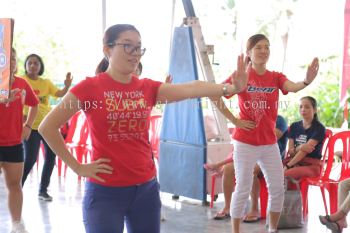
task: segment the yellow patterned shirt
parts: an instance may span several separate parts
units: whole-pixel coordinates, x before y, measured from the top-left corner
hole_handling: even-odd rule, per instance
[[[39,125],[46,115],[50,112],[51,108],[49,101],[50,96],[56,97],[55,96],[55,95],[58,90],[58,88],[48,79],[44,79],[40,77],[36,80],[30,79],[26,74],[23,78],[29,83],[32,88],[40,101],[37,115],[35,120],[32,126],[32,129],[37,130]],[[29,108],[25,108],[24,113],[26,116]]]

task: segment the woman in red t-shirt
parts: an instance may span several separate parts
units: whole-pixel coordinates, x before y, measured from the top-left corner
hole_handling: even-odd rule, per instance
[[[98,66],[95,77],[84,80],[71,89],[58,106],[52,110],[39,127],[39,131],[57,155],[80,176],[88,177],[86,184],[83,205],[83,215],[86,232],[107,232],[122,233],[125,222],[129,232],[160,232],[160,208],[159,187],[156,178],[156,171],[148,138],[148,131],[152,107],[157,103],[164,103],[206,96],[220,96],[238,93],[245,88],[247,80],[243,55],[238,56],[236,78],[229,84],[216,84],[199,81],[195,81],[190,83],[176,84],[163,83],[146,78],[140,79],[133,74],[145,50],[141,45],[141,36],[134,26],[126,24],[119,24],[110,27],[105,33],[103,41],[103,50],[105,57]],[[66,148],[58,129],[63,124],[79,110],[84,110],[90,129],[92,145],[92,162],[88,164],[79,164]]]
[[[16,51],[12,48],[11,61],[11,93],[9,99],[0,99],[0,113],[1,117],[0,126],[0,167],[4,172],[5,181],[8,192],[8,204],[12,222],[12,232],[21,232],[26,233],[25,228],[21,218],[22,213],[23,197],[21,180],[23,172],[24,162],[24,158],[22,140],[30,138],[31,128],[38,110],[38,105],[39,101],[29,84],[24,79],[14,76],[17,65]],[[29,108],[28,116],[25,122],[23,124],[23,106],[28,104]]]
[[[222,106],[221,111],[232,123],[236,125],[236,129],[233,135],[234,141],[234,150],[233,154],[235,171],[236,184],[231,203],[232,233],[240,233],[240,221],[244,215],[244,208],[245,204],[248,199],[253,179],[253,172],[255,164],[259,165],[266,179],[269,189],[269,232],[276,232],[277,225],[282,208],[284,191],[283,184],[284,179],[283,172],[283,168],[281,160],[275,132],[275,127],[277,116],[279,93],[279,89],[285,94],[288,92],[296,92],[303,89],[313,81],[317,75],[319,66],[318,59],[314,58],[312,62],[308,67],[305,79],[303,81],[294,83],[288,80],[284,74],[277,72],[267,70],[266,65],[270,55],[270,44],[268,39],[265,35],[257,34],[250,37],[247,42],[246,54],[251,65],[248,70],[249,79],[246,89],[238,94],[238,100],[240,112],[237,120],[225,106],[221,97],[217,105]],[[224,82],[228,83],[231,82],[231,76]]]

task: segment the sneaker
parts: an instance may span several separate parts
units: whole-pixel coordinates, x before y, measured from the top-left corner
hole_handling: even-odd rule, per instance
[[[38,195],[39,200],[48,201],[52,201],[53,198],[47,193],[46,192],[44,193],[39,193],[39,197]]]
[[[15,221],[14,223],[13,221],[12,229],[11,233],[28,233],[28,231],[26,231],[24,224],[22,221]]]
[[[163,211],[161,209],[161,219],[159,220],[164,221],[166,220],[166,219]]]

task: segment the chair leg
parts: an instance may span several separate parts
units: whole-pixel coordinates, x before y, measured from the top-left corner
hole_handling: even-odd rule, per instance
[[[57,164],[58,172],[58,176],[61,177],[62,162],[63,161],[59,158],[57,158]]]
[[[308,185],[307,181],[301,181],[300,184],[301,193],[302,197],[303,212],[303,216],[304,220],[306,220],[308,213],[308,189],[309,185]]]
[[[338,188],[337,184],[331,184],[329,189],[329,193],[330,209],[330,214],[335,214],[333,213],[337,212],[338,206]]]
[[[259,178],[260,186],[260,217],[262,218],[266,218],[267,214],[267,210],[268,196],[268,190],[266,184],[266,182],[264,178]]]
[[[212,179],[211,192],[210,208],[213,208],[213,204],[215,196],[215,185],[216,179],[215,175],[212,175]]]
[[[325,195],[325,188],[324,187],[320,187],[322,195],[324,206],[325,207],[326,215],[328,215],[329,214],[326,200]]]

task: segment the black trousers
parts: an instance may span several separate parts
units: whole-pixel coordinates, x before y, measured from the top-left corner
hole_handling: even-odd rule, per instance
[[[42,137],[37,130],[32,130],[31,134],[28,140],[24,142],[24,153],[25,157],[24,162],[24,171],[22,181],[23,186],[29,173],[37,160],[39,152],[40,147],[40,143],[43,142],[45,150],[44,156],[45,158],[44,165],[42,171],[40,186],[39,193],[46,193],[50,182],[50,178],[55,164],[55,160],[56,156],[54,153]]]

